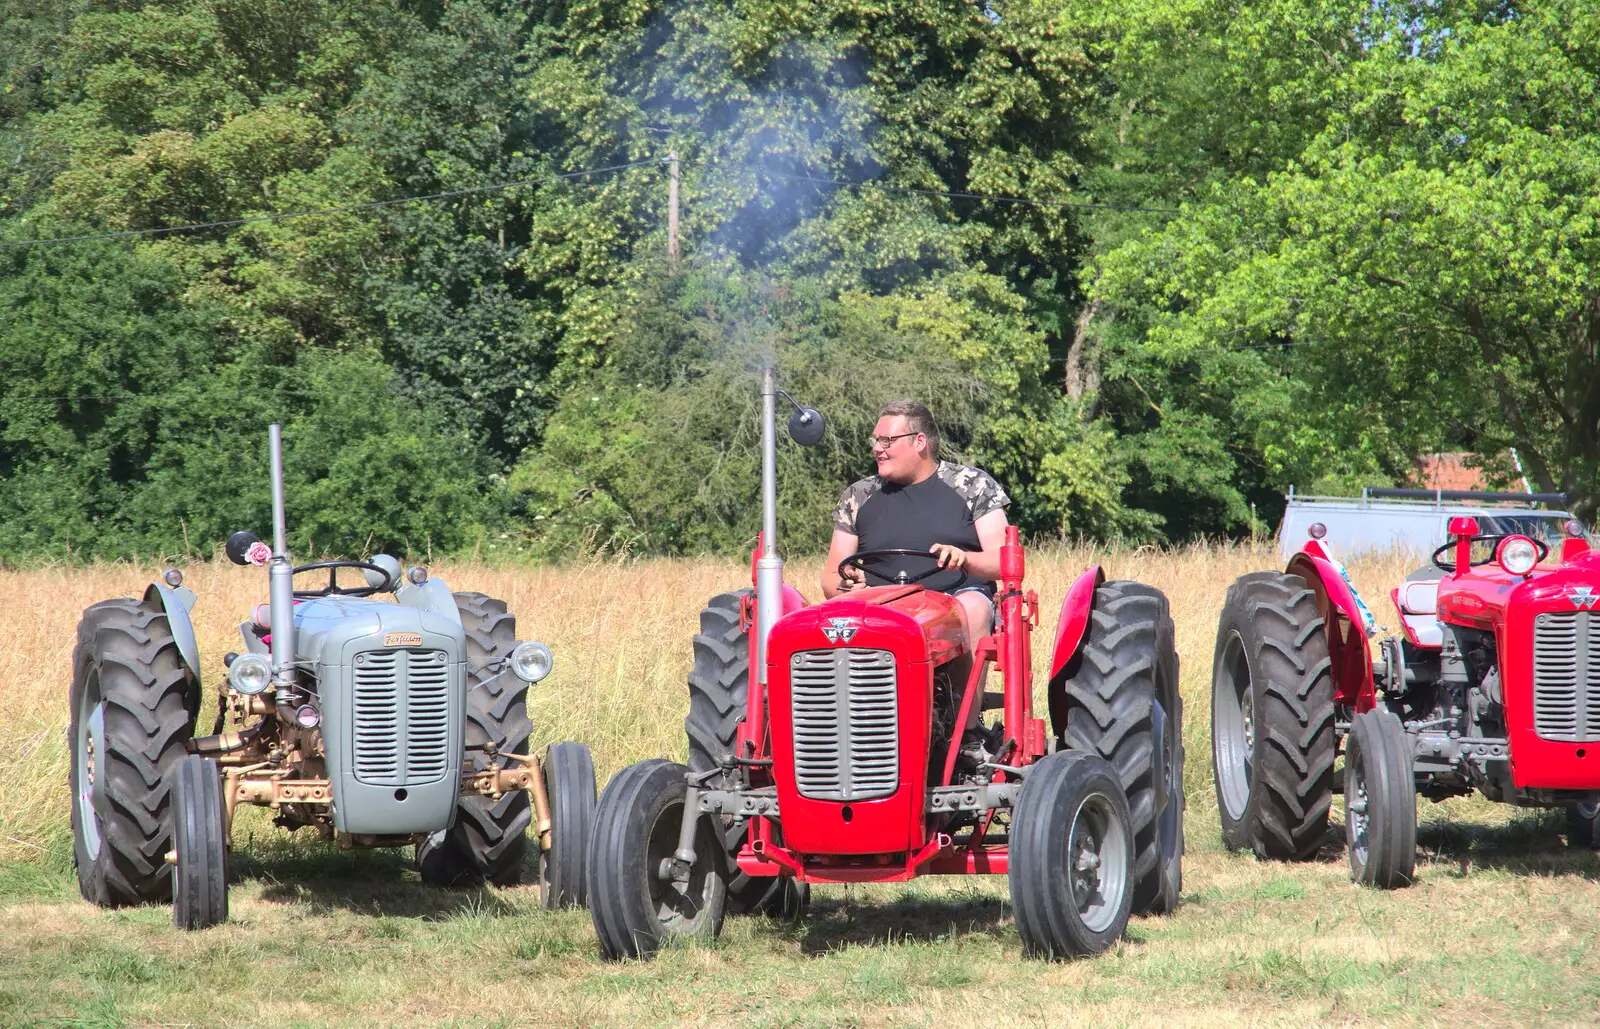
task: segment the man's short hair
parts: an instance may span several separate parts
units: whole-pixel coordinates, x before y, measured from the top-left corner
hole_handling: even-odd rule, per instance
[[[936,421],[930,410],[925,405],[913,400],[907,399],[890,402],[882,406],[878,414],[878,418],[900,416],[907,419],[910,430],[924,435],[929,445],[931,457],[939,459],[940,445],[940,436]]]

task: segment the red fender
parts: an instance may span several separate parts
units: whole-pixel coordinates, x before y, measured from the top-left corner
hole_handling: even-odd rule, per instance
[[[1336,692],[1336,703],[1350,707],[1355,714],[1372,709],[1376,704],[1371,652],[1362,617],[1352,589],[1319,541],[1312,540],[1291,559],[1286,568],[1287,573],[1301,576],[1315,593],[1319,611],[1325,622]]]
[[[1063,601],[1053,649],[1049,679],[1052,683],[1079,652],[1086,632],[1096,588],[1106,580],[1102,567],[1096,564],[1080,575],[1072,585]]]

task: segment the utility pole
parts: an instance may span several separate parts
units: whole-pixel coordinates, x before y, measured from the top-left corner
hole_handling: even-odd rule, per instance
[[[679,247],[679,161],[676,152],[671,152],[666,159],[669,169],[668,251],[669,267],[674,274],[678,269]]]

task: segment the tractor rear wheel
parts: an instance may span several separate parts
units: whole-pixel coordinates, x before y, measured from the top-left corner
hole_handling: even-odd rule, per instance
[[[1011,827],[1009,885],[1016,921],[1026,955],[1052,959],[1081,957],[1102,952],[1124,934],[1131,907],[1134,837],[1127,801],[1117,771],[1104,759],[1078,750],[1052,753],[1034,765],[1023,786]]]
[[[694,838],[695,860],[682,880],[665,875],[678,846],[687,790],[687,769],[682,765],[654,758],[626,767],[611,780],[600,800],[591,837],[587,879],[588,900],[603,959],[647,958],[672,937],[714,938],[720,931],[725,909],[726,887],[721,839],[709,817],[698,817]]]
[[[597,800],[595,770],[589,749],[581,743],[565,742],[550,746],[543,761],[543,776],[551,818],[551,847],[541,855],[539,878],[542,905],[545,909],[580,908],[585,905],[586,854]]]
[[[1414,880],[1416,845],[1416,798],[1412,750],[1399,717],[1383,707],[1356,714],[1346,739],[1344,767],[1347,847],[1352,879],[1358,883],[1385,889],[1407,886]]]
[[[491,741],[501,753],[527,754],[531,728],[526,706],[528,684],[509,671],[508,659],[517,642],[515,619],[503,601],[475,592],[456,592],[454,596],[466,637],[467,685],[465,740],[471,770],[486,770],[492,759],[482,748]],[[424,881],[438,887],[473,886],[485,879],[499,886],[519,883],[527,850],[527,830],[531,822],[531,807],[527,792],[513,789],[497,799],[479,796],[459,798],[456,822],[448,831],[435,833],[416,847],[416,866]]]
[[[1115,768],[1126,797],[1132,823],[1133,871],[1132,910],[1138,914],[1167,914],[1176,908],[1181,890],[1184,797],[1183,774],[1182,703],[1178,689],[1178,661],[1168,600],[1159,589],[1130,581],[1111,581],[1098,586],[1077,670],[1066,682],[1067,714],[1062,743],[1068,748],[1101,756]]]
[[[1315,857],[1325,835],[1333,790],[1335,752],[1334,691],[1328,642],[1315,597],[1301,576],[1278,573],[1252,573],[1230,585],[1220,618],[1214,660],[1212,700],[1212,753],[1223,841],[1230,850],[1252,849],[1259,857],[1276,860],[1308,860]]]
[[[186,753],[184,743],[193,735],[194,713],[189,706],[194,677],[184,664],[161,605],[120,598],[87,608],[78,627],[70,689],[69,770],[74,857],[81,894],[95,904],[110,907],[171,900],[171,868],[164,860],[172,845],[170,773]]]
[[[201,930],[222,923],[228,918],[228,845],[219,766],[215,760],[195,755],[182,757],[173,770],[171,783],[176,857],[174,880],[174,924],[178,929]]]
[[[749,674],[749,633],[741,626],[740,611],[745,599],[754,593],[748,588],[715,595],[700,614],[700,633],[693,638],[694,663],[688,678],[690,702],[685,724],[688,741],[688,766],[691,772],[705,772],[722,766],[725,758],[733,755],[738,728],[746,717]],[[785,888],[783,878],[753,877],[737,869],[733,860],[744,843],[750,822],[718,815],[728,873],[727,906],[732,913],[753,913],[780,917],[809,901],[809,889],[798,883]],[[706,784],[709,789],[730,789],[739,784],[736,774],[715,777]]]

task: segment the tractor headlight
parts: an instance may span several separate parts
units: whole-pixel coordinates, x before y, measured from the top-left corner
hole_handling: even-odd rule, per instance
[[[246,695],[257,695],[266,690],[272,683],[272,666],[268,657],[253,653],[239,655],[229,666],[227,674],[229,684],[236,692]]]
[[[548,647],[538,642],[520,642],[512,652],[509,659],[512,672],[519,678],[528,683],[536,683],[549,675],[553,666],[553,655]]]
[[[1532,571],[1538,561],[1538,550],[1533,541],[1525,536],[1516,535],[1507,538],[1500,543],[1496,557],[1499,564],[1504,571],[1512,575],[1525,575]]]

